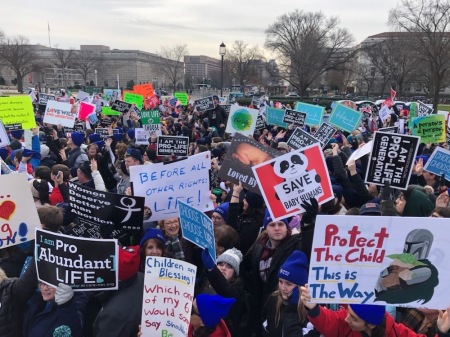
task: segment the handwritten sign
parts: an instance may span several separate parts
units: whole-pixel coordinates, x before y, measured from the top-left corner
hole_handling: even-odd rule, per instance
[[[152,97],[154,94],[154,89],[152,83],[149,83],[145,84],[137,85],[133,86],[133,92],[137,94],[141,95],[146,98],[147,97]]]
[[[123,100],[128,103],[135,104],[140,110],[141,108],[142,110],[144,97],[141,95],[135,93],[127,92],[124,94]]]
[[[240,106],[236,105],[232,105],[230,109],[230,113],[228,119],[225,132],[229,133],[233,133],[238,132],[244,135],[253,135],[255,129],[256,123],[257,118],[260,110]]]
[[[34,111],[31,99],[29,96],[12,96],[8,97],[0,97],[0,119],[4,125],[7,130],[18,129],[28,129],[35,128],[36,126]]]
[[[312,126],[315,125],[321,125],[325,109],[324,107],[317,105],[310,104],[302,102],[296,102],[295,109],[297,111],[299,111],[307,114],[306,115],[305,123]]]
[[[157,155],[160,156],[172,155],[179,156],[183,156],[187,157],[189,149],[189,137],[175,136],[161,136],[163,135],[157,137]]]
[[[47,103],[43,120],[43,122],[55,125],[59,124],[65,127],[73,128],[77,115],[76,111],[72,113],[72,106],[70,103],[60,102],[53,100],[49,100]]]
[[[187,337],[194,293],[196,270],[196,266],[180,260],[160,257],[156,257],[148,256],[145,262],[145,271],[142,312],[141,327],[142,337],[152,337],[156,336],[175,337]]]
[[[175,98],[180,101],[182,106],[186,106],[189,102],[189,95],[187,93],[183,92],[175,92],[174,95]]]
[[[267,107],[266,110],[266,122],[268,125],[272,125],[279,126],[283,128],[287,128],[288,125],[284,122],[283,121],[285,111],[286,110],[269,107]]]
[[[329,123],[344,131],[350,132],[358,128],[362,118],[363,114],[360,112],[341,104],[336,104],[333,109],[330,116],[328,123]]]
[[[446,141],[446,129],[445,116],[441,114],[428,115],[430,116],[417,117],[413,118],[412,125],[412,134],[420,137],[421,143],[438,143]]]
[[[289,139],[288,138],[287,145],[290,147],[296,150],[313,144],[319,142],[319,140],[312,136],[301,128],[296,128]]]
[[[442,176],[442,174],[445,174],[445,179],[450,181],[450,151],[440,147],[436,147],[436,148],[425,165],[424,170],[432,173],[439,176]]]
[[[337,131],[337,128],[325,122],[320,125],[320,126],[317,130],[314,135],[315,138],[318,139],[322,146],[322,148],[326,146],[331,138],[332,138]]]

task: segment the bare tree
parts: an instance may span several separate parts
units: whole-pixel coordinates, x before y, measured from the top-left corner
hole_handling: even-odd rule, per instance
[[[258,46],[250,46],[239,40],[236,40],[225,56],[225,63],[227,69],[233,78],[235,78],[241,87],[241,91],[245,92],[245,85],[258,80],[258,68],[262,66],[263,56]]]
[[[103,61],[102,55],[97,55],[92,51],[80,51],[75,53],[73,65],[77,68],[77,71],[82,75],[83,79],[83,84],[86,84],[89,75],[93,73],[100,68]]]
[[[23,78],[30,73],[36,68],[36,55],[27,38],[23,36],[16,36],[18,37],[8,38],[3,37],[4,41],[0,45],[0,62],[15,72],[17,81],[17,87],[19,92],[23,93]]]
[[[66,86],[66,74],[68,69],[74,67],[75,65],[75,50],[73,49],[64,50],[64,49],[55,48],[53,52],[53,56],[54,58],[52,62],[60,71],[61,69],[62,77],[62,84],[65,89]]]
[[[416,41],[423,59],[428,66],[431,76],[431,80],[433,92],[433,107],[436,111],[439,100],[439,93],[443,86],[446,75],[450,66],[450,4],[448,0],[402,0],[400,4],[395,8],[390,10],[389,17],[389,21],[395,23],[397,27],[404,31],[409,32]]]
[[[160,58],[160,70],[163,75],[166,76],[173,87],[176,91],[177,83],[183,80],[184,76],[184,56],[188,54],[187,44],[182,45],[176,45],[172,47],[162,48],[159,54]]]
[[[353,41],[352,35],[345,29],[338,27],[338,19],[334,17],[326,18],[324,14],[320,12],[313,13],[296,10],[278,18],[266,31],[266,39],[265,46],[276,54],[280,69],[280,76],[298,90],[302,95],[306,95],[307,88],[326,71],[339,68],[355,55],[355,50],[349,47]]]

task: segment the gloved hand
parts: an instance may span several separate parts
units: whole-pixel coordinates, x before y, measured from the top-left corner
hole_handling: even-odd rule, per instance
[[[386,182],[382,189],[381,194],[382,201],[383,200],[390,200],[391,198],[391,194],[392,190],[389,184]]]
[[[55,294],[55,301],[58,305],[62,305],[68,302],[74,296],[74,292],[71,286],[61,283],[59,283]]]
[[[290,304],[297,306],[299,301],[300,294],[299,289],[300,288],[296,285],[293,290],[289,301]]]
[[[216,265],[213,260],[209,253],[209,252],[208,248],[205,248],[202,252],[202,260],[204,267],[208,270],[212,270]]]
[[[319,209],[318,201],[314,198],[310,198],[309,203],[305,201],[300,205],[305,209],[305,213],[302,216],[301,224],[303,225],[308,224],[314,224],[315,222],[316,217],[318,213]]]

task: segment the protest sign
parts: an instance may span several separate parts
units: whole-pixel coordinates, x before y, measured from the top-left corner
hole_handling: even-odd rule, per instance
[[[79,224],[72,225],[65,230],[63,234],[78,237],[98,239],[103,239],[102,235],[100,231],[100,225],[96,224],[90,224],[82,222],[77,223]],[[128,235],[126,231],[120,230],[115,230],[111,230],[113,231],[108,230],[109,237],[111,238],[120,240],[124,238]],[[103,234],[104,236],[104,231]]]
[[[287,141],[287,145],[293,149],[299,149],[315,143],[319,142],[319,140],[309,134],[309,133],[298,127],[293,131],[293,132],[291,136]]]
[[[351,160],[357,160],[365,155],[369,154],[371,152],[373,144],[373,140],[372,140],[355,150],[348,159],[346,163],[347,166]]]
[[[112,115],[113,116],[119,116],[120,114],[120,112],[114,110],[113,111],[111,107],[107,106],[103,106],[102,109],[102,114],[108,116]]]
[[[358,128],[362,118],[362,113],[346,106],[342,104],[336,104],[332,111],[328,122],[333,125],[342,130],[349,132]]]
[[[114,102],[115,100],[120,99],[121,95],[121,91],[117,89],[103,89],[103,93],[102,97],[106,100]]]
[[[321,125],[323,116],[324,114],[325,108],[321,106],[300,102],[296,102],[295,109],[296,111],[300,111],[301,112],[306,113],[306,118],[305,123],[312,126],[315,125]]]
[[[149,141],[150,135],[149,131],[148,131],[144,128],[135,128],[135,144],[138,145],[149,145]]]
[[[252,98],[251,105],[255,108],[259,108],[261,101],[261,96],[257,96],[256,95],[252,96]]]
[[[281,153],[270,147],[264,145],[252,139],[237,133],[233,138],[221,167],[218,173],[218,176],[223,179],[237,184],[241,181],[244,188],[248,189],[256,193],[261,194],[251,167],[276,157],[281,154]]]
[[[334,198],[328,171],[320,145],[316,142],[315,144],[296,150],[290,152],[273,159],[252,167],[253,172],[257,180],[258,184],[270,213],[273,220],[279,220],[295,214],[306,212],[302,206],[305,201],[309,202],[309,198],[315,198],[320,205]]]
[[[60,102],[53,100],[47,101],[43,122],[55,125],[59,125],[66,127],[72,128],[74,126],[75,120],[77,117],[77,112],[72,110],[72,106],[70,103]]]
[[[47,94],[39,93],[39,104],[42,105],[46,105],[48,101],[55,100],[55,95],[51,95]]]
[[[314,134],[314,137],[320,141],[322,148],[326,146],[330,140],[338,130],[333,126],[329,124],[324,122],[320,126]]]
[[[9,96],[7,97],[0,97],[0,119],[4,125],[7,130],[22,129],[30,129],[36,127],[36,123],[34,114],[34,110],[30,96]]]
[[[79,92],[78,90],[77,97],[76,95],[77,100],[82,101],[86,101],[86,103],[88,98],[89,100],[90,94],[86,92],[80,90]]]
[[[382,121],[384,122],[390,116],[391,112],[390,108],[386,105],[383,105],[380,110],[379,112],[379,116]]]
[[[450,181],[450,151],[440,147],[436,147],[436,148],[424,166],[424,170],[432,173],[438,176],[445,174],[445,179]]]
[[[287,124],[293,124],[297,126],[301,126],[301,127],[305,125],[306,114],[298,111],[286,109],[284,117],[283,122]]]
[[[175,92],[174,95],[175,98],[180,101],[182,106],[184,106],[188,105],[189,101],[189,95],[187,93],[183,92]]]
[[[431,115],[433,113],[433,109],[425,104],[419,101],[415,102],[411,102],[409,106],[409,121],[408,126],[411,130],[413,124],[412,123],[414,118],[419,117],[423,117]]]
[[[150,137],[154,136],[158,136],[162,134],[161,131],[161,125],[159,124],[149,124],[147,125],[143,125],[145,129],[149,136]]]
[[[285,111],[286,110],[269,107],[267,107],[266,112],[266,122],[268,125],[272,125],[279,126],[283,128],[287,128],[288,125],[283,122]]]
[[[115,111],[117,111],[123,114],[127,113],[131,108],[133,104],[118,100],[115,100],[111,105],[111,109]]]
[[[154,96],[154,89],[152,83],[148,83],[146,84],[142,84],[133,86],[133,92],[137,94],[141,95],[145,98]]]
[[[262,115],[258,115],[257,118],[255,128],[255,130],[261,130],[265,128],[265,124],[264,117]]]
[[[10,142],[8,135],[4,126],[1,120],[0,121],[0,148],[7,146],[11,143]]]
[[[412,125],[412,134],[420,137],[420,142],[425,144],[430,143],[438,143],[446,141],[446,129],[445,116],[440,114],[434,114],[429,116],[417,117],[413,118]]]
[[[184,261],[169,258],[148,256],[145,262],[145,273],[143,295],[141,326],[142,337],[152,337],[156,336],[171,337],[187,337],[191,314],[192,304],[194,297],[195,280],[197,267]]]
[[[95,113],[96,107],[96,105],[91,103],[83,102],[83,101],[79,103],[78,116],[79,119],[83,121],[85,121],[90,114]]]
[[[109,129],[107,128],[95,128],[95,133],[100,135],[102,139],[105,139],[109,137]]]
[[[132,92],[125,92],[124,95],[123,100],[128,103],[134,104],[140,109],[142,109],[143,105],[143,100],[144,100],[143,96]]]
[[[308,282],[313,302],[328,303],[373,304],[441,309],[448,308],[448,283],[450,279],[450,272],[446,262],[450,252],[446,231],[447,219],[437,218],[426,218],[426,227],[422,218],[365,216],[338,217],[329,215],[319,215],[316,219]]]
[[[147,111],[145,110],[141,112],[141,116],[140,116],[142,124],[142,125],[155,124],[160,124],[160,117],[159,110],[155,109],[157,110],[151,110]]]
[[[238,132],[244,135],[248,136],[253,135],[255,128],[259,110],[236,105],[232,105],[230,109],[230,114],[229,114],[225,132],[228,133],[233,133]]]
[[[46,230],[36,229],[36,243],[35,260],[38,280],[47,284],[57,287],[59,283],[63,283],[72,287],[74,291],[107,290],[113,290],[118,289],[118,249],[117,240],[111,239],[101,239],[101,240],[81,238],[51,232]]]
[[[224,110],[227,116],[229,115],[231,109],[231,105],[229,104],[225,104],[227,105],[222,105],[222,107]]]
[[[199,99],[198,99],[194,101],[194,109],[198,112],[205,112],[205,111],[214,109],[214,106],[213,97],[211,96],[203,98]]]
[[[390,127],[381,128],[377,131],[383,132],[390,133],[399,133],[399,127],[397,126],[394,126]]]
[[[372,150],[370,155],[369,166],[367,170],[365,179],[366,183],[373,183],[377,185],[384,186],[387,182],[393,188],[399,189],[403,190],[407,188],[419,144],[419,137],[396,134],[380,132],[379,131],[374,134]]]
[[[0,205],[0,249],[15,245],[35,239],[35,233],[34,228],[39,227],[41,223],[39,219],[34,201],[27,178],[26,173],[12,173],[10,174],[4,174],[0,175],[0,183],[1,189],[0,196],[1,200]]]
[[[77,216],[79,222],[86,223],[91,225],[112,226],[116,229],[140,231],[142,228],[144,213],[144,198],[137,196],[130,196],[95,190],[72,182],[68,182],[69,194],[69,204],[71,208],[71,212]]]
[[[130,167],[130,179],[133,184],[134,194],[145,197],[145,206],[149,207],[152,213],[149,221],[155,221],[178,216],[178,207],[179,201],[183,201],[195,207],[201,211],[213,210],[214,206],[210,198],[209,179],[209,171],[211,167],[211,156],[209,151],[190,156],[186,159],[174,162],[149,165],[140,165]]]
[[[163,135],[157,137],[157,155],[160,156],[172,155],[179,156],[183,156],[187,157],[189,149],[189,137],[175,136],[161,136]]]
[[[181,201],[179,203],[180,220],[183,237],[194,244],[203,249],[208,248],[209,253],[214,262],[216,261],[214,230],[213,222],[207,215],[193,207]]]

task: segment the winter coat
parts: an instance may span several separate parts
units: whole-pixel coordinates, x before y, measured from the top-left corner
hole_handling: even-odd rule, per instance
[[[214,331],[209,334],[209,337],[232,337],[224,321],[222,319],[216,326],[214,330]],[[188,336],[189,337],[194,337],[192,325],[189,325]]]

